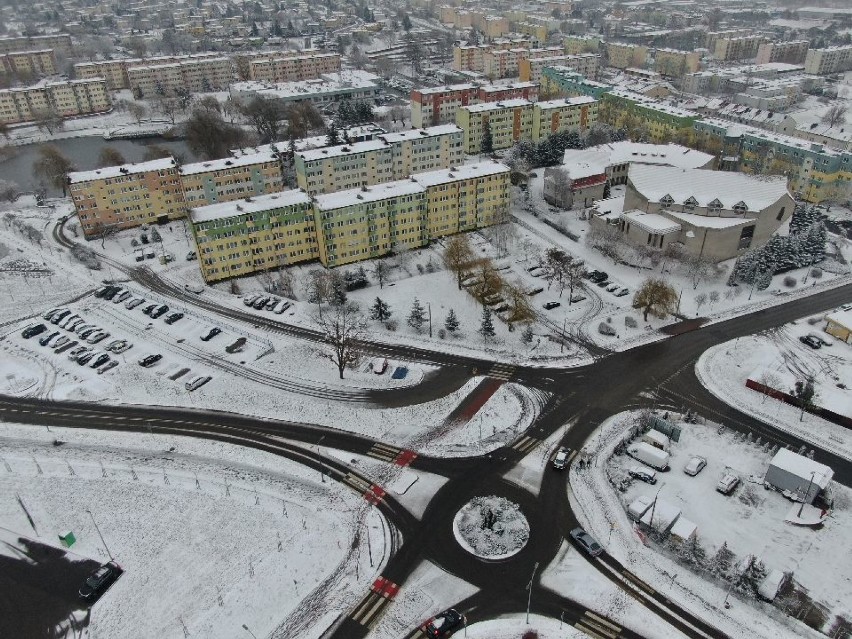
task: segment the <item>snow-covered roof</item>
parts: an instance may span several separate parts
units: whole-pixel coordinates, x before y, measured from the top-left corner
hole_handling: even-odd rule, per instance
[[[425,187],[462,180],[510,172],[509,167],[501,163],[489,160],[473,164],[468,164],[450,168],[415,174],[410,178]]]
[[[739,203],[744,203],[749,211],[761,211],[788,194],[786,177],[780,176],[750,176],[746,174],[702,169],[685,169],[663,166],[631,165],[628,177],[636,191],[652,202],[658,202],[668,195],[676,203],[683,203],[693,197],[697,207],[706,207],[712,202],[718,199],[724,209],[732,210]]]
[[[698,527],[698,525],[682,516],[677,519],[670,532],[672,536],[676,537],[682,540],[686,540],[696,534]]]
[[[730,228],[755,222],[749,218],[741,218],[701,215],[670,210],[666,210],[665,214],[675,218],[691,226],[715,230]]]
[[[676,232],[681,230],[681,225],[666,217],[655,213],[649,213],[639,210],[633,210],[622,213],[622,217],[634,224],[638,227],[650,233],[661,234],[666,234]]]
[[[102,179],[119,177],[123,175],[136,174],[152,171],[157,171],[171,169],[175,168],[175,162],[172,157],[168,157],[135,164],[126,164],[101,168],[88,171],[76,172],[69,173],[68,177],[71,184],[79,183]]]
[[[496,102],[487,102],[474,105],[469,105],[462,107],[472,113],[478,113],[496,110],[514,108],[528,106],[532,104],[530,101],[522,98],[515,98]]]
[[[373,151],[380,149],[387,148],[388,144],[383,139],[377,139],[354,143],[295,152],[306,162],[314,161],[333,157],[337,157]]]
[[[464,131],[454,123],[449,124],[438,125],[421,129],[411,129],[397,132],[381,134],[377,136],[392,144],[414,139],[420,139],[428,137],[433,137],[455,133],[461,133]]]
[[[813,482],[821,487],[821,489],[825,489],[833,478],[833,471],[829,466],[822,464],[802,455],[786,449],[780,449],[775,455],[771,461],[770,466],[783,470],[804,480],[810,481],[811,477],[811,473],[813,473]]]
[[[852,328],[852,308],[848,309],[843,309],[827,314],[824,318],[845,327]]]
[[[378,90],[378,76],[365,71],[353,70],[347,70],[342,72],[322,74],[319,78],[279,83],[270,83],[255,81],[245,81],[232,84],[232,91],[236,93],[260,93],[279,98],[306,97],[347,90],[368,89],[374,88]]]
[[[620,195],[596,201],[593,206],[599,212],[599,216],[605,218],[620,218],[624,208],[625,199],[625,195]]]
[[[213,171],[217,171],[257,164],[277,161],[271,150],[262,152],[242,155],[238,157],[230,157],[214,160],[183,165],[180,169],[181,175],[191,175]]]
[[[627,506],[628,513],[636,519],[641,518],[646,512],[653,502],[651,497],[644,495],[640,495]]]
[[[407,179],[376,185],[318,195],[314,199],[317,210],[332,210],[360,204],[366,202],[373,202],[396,197],[420,193],[425,193],[425,188],[417,182]]]
[[[272,210],[279,208],[302,204],[310,204],[311,200],[307,194],[298,189],[293,189],[239,200],[208,205],[191,209],[190,218],[193,223],[203,222]]]
[[[668,530],[679,517],[681,512],[679,508],[663,500],[658,498],[655,504],[651,506],[641,518],[640,521],[651,528],[661,532]]]
[[[440,94],[445,93],[458,92],[475,89],[476,85],[469,83],[462,84],[449,85],[434,87],[428,87],[415,90],[422,95]]]
[[[589,158],[589,161],[573,162],[569,164],[565,164],[562,168],[568,175],[571,180],[577,180],[606,174],[606,162],[601,158],[597,159]]]
[[[576,161],[584,161],[589,154],[595,154],[596,158],[602,153],[605,157],[608,165],[617,165],[627,163],[664,165],[682,168],[698,168],[706,165],[713,160],[714,156],[683,146],[675,144],[652,144],[625,141],[595,146],[585,149],[566,149],[563,160],[565,164]]]
[[[503,85],[495,84],[486,85],[479,87],[479,90],[485,94],[494,93],[510,90],[520,90],[528,88],[534,88],[538,87],[538,83],[530,81],[525,82],[517,82]]]

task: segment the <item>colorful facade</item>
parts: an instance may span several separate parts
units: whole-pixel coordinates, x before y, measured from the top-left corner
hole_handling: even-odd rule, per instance
[[[590,53],[578,55],[564,55],[524,59],[519,62],[519,75],[521,81],[540,82],[544,67],[562,66],[569,68],[589,78],[597,77],[600,59],[600,55]]]
[[[282,191],[284,186],[280,162],[277,154],[269,151],[254,154],[183,165],[180,170],[184,199],[187,209]]]
[[[572,130],[584,131],[597,122],[598,110],[598,102],[593,98],[586,96],[543,101],[533,104],[532,139],[536,141],[558,132]]]
[[[648,48],[640,45],[614,42],[607,42],[605,45],[608,57],[608,66],[621,69],[644,66],[646,60],[648,55]]]
[[[112,102],[104,80],[98,79],[48,83],[30,87],[0,90],[0,124],[10,124],[33,121],[54,114],[60,117],[68,117],[107,112],[112,108]]]
[[[249,66],[249,79],[254,80],[273,83],[305,80],[319,77],[321,74],[339,72],[341,68],[341,59],[338,53],[323,53],[322,54],[300,55],[283,55],[251,60]]]

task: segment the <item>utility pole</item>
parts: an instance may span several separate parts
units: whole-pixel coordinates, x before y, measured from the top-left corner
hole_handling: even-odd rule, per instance
[[[320,437],[320,438],[317,444],[317,454],[319,458],[320,468],[321,479],[322,483],[325,483],[324,469],[321,455],[320,450],[320,445],[324,438],[324,435]]]
[[[801,517],[805,500],[808,496],[813,482],[814,476],[817,472],[813,471],[810,473],[810,477],[808,487],[800,505],[800,508],[798,513],[798,517]]]
[[[89,510],[85,510],[90,516],[103,545],[106,550],[110,560],[113,560],[114,558],[111,553],[98,526],[91,511]]]
[[[529,617],[531,605],[531,596],[534,578],[536,572],[540,562],[536,562],[533,571],[531,579],[527,587],[528,591],[528,602],[526,618],[526,623],[529,624]]]
[[[431,303],[427,302],[428,311],[429,327],[429,333],[430,339],[432,336],[432,320],[431,307]]]
[[[561,354],[564,350],[566,335],[567,317],[565,317],[563,323],[562,338],[561,343],[560,350]]]

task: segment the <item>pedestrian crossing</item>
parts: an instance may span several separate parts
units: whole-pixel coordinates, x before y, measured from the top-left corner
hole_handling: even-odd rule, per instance
[[[495,363],[486,374],[487,377],[498,379],[505,381],[509,381],[513,375],[517,367],[511,364]]]
[[[595,639],[616,639],[621,631],[621,627],[598,615],[590,611],[586,611],[583,616],[574,626],[589,636]]]
[[[383,501],[386,491],[380,486],[371,483],[360,477],[349,472],[343,477],[343,481],[351,487],[360,492],[367,502],[376,505]]]
[[[513,449],[523,453],[527,453],[531,451],[543,441],[543,440],[528,436],[524,436],[510,447]]]
[[[399,585],[385,578],[380,576],[374,582],[369,593],[367,595],[356,608],[350,617],[355,621],[361,625],[369,628],[377,621],[381,613],[385,608],[395,597],[399,590]]]
[[[393,463],[400,466],[409,466],[418,457],[417,453],[378,442],[377,442],[365,453],[369,456],[387,462]]]

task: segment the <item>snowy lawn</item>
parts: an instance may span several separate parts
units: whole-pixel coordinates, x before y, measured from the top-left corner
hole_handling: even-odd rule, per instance
[[[121,435],[5,425],[0,436],[0,453],[4,461],[0,475],[0,515],[5,527],[23,535],[34,536],[13,495],[20,494],[34,518],[42,541],[58,545],[57,534],[73,529],[78,540],[72,551],[104,562],[107,558],[87,510],[91,510],[112,554],[127,572],[93,609],[90,637],[184,637],[183,624],[192,636],[232,638],[239,634],[246,623],[258,636],[267,636],[282,624],[303,637],[317,637],[325,628],[319,621],[346,611],[386,561],[387,524],[361,498],[333,483],[322,484],[316,474],[282,458],[231,446],[159,436]],[[371,528],[370,542],[375,568],[369,566],[365,535],[354,552],[348,553],[356,530],[365,523]],[[321,589],[324,603],[318,605],[310,596]],[[67,442],[62,448],[53,446],[54,437]]]

